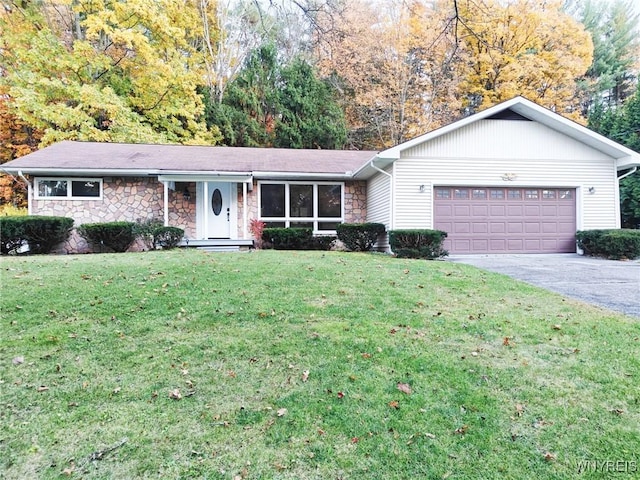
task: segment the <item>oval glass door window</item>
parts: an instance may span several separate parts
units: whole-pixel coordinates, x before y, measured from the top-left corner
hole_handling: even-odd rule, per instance
[[[219,189],[215,189],[212,195],[211,202],[211,206],[214,214],[217,216],[221,213],[223,200],[222,202],[222,195],[220,190]]]

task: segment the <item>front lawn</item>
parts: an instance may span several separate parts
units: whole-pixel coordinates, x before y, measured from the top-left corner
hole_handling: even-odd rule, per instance
[[[640,470],[640,324],[638,320],[582,304],[504,277],[459,264],[396,259],[381,255],[346,253],[264,251],[216,254],[182,251],[128,254],[2,258],[0,312],[0,479],[48,478],[373,479],[443,478],[458,479],[600,478],[615,471],[636,476]]]

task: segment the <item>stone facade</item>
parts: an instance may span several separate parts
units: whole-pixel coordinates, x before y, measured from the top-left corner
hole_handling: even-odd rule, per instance
[[[121,221],[158,220],[163,221],[164,215],[163,184],[153,177],[104,177],[103,182],[103,198],[98,200],[32,199],[32,210],[35,215],[47,215],[64,216],[74,218],[76,226],[87,223]],[[185,236],[195,237],[196,202],[195,197],[195,183],[186,183],[181,189],[169,190],[169,225],[185,229]],[[88,253],[92,249],[74,229],[69,240],[57,250],[68,253]],[[191,198],[187,201],[183,195],[185,185],[191,193]],[[136,244],[131,249],[142,249],[144,245]]]
[[[125,221],[164,220],[164,185],[153,177],[104,177],[103,182],[103,198],[98,200],[32,199],[32,212],[37,215],[65,216],[73,218],[76,226],[86,223]],[[185,238],[196,239],[196,182],[177,182],[174,190],[169,190],[168,207],[169,225],[185,229]],[[345,182],[344,195],[344,220],[349,223],[366,222],[366,182],[362,181]],[[87,253],[92,251],[91,247],[74,229],[69,240],[56,250],[62,253]],[[259,217],[258,206],[258,181],[254,181],[251,191],[247,191],[247,237],[252,238],[250,231],[251,220]],[[237,203],[237,220],[238,230],[235,234],[236,238],[243,238],[243,223],[244,219],[242,191],[242,184],[238,183],[236,187]],[[139,242],[132,246],[131,250],[145,249],[145,245]],[[185,198],[185,191],[189,192],[190,198]]]

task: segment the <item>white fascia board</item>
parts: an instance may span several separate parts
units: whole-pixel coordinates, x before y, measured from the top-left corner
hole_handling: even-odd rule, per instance
[[[398,158],[391,158],[388,156],[380,156],[385,153],[389,151],[385,151],[380,154],[367,162],[357,170],[352,175],[354,179],[367,179],[376,173],[378,173],[378,168],[383,169],[393,163]]]
[[[337,173],[314,173],[292,172],[271,172],[261,171],[255,172],[254,170],[253,176],[258,179],[271,179],[294,180],[349,180],[353,178],[353,172]]]
[[[155,171],[134,169],[81,169],[59,168],[48,168],[0,167],[5,171],[9,173],[16,173],[21,170],[23,174],[42,176],[86,176],[90,177],[105,176],[134,176],[139,177],[150,176],[154,176],[159,173]]]
[[[162,182],[227,182],[248,183],[252,182],[253,178],[251,174],[234,172],[176,172],[174,173],[165,173],[158,175],[158,180]]]

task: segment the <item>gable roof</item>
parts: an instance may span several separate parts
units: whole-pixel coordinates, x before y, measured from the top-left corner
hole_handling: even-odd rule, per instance
[[[530,120],[537,122],[601,152],[615,159],[617,170],[625,170],[640,165],[640,154],[548,109],[540,106],[522,97],[518,96],[512,99],[422,135],[381,152],[376,157],[375,166],[382,169],[401,157],[402,152],[478,121],[488,119]],[[359,178],[366,178],[372,175],[377,169],[369,162],[361,167],[354,175]]]
[[[62,141],[7,163],[1,167],[6,172],[45,175],[165,175],[253,175],[257,177],[275,177],[279,175],[309,177],[322,176],[330,178],[350,178],[353,172],[377,154],[373,151],[326,150],[198,146],[108,143],[68,141]]]

